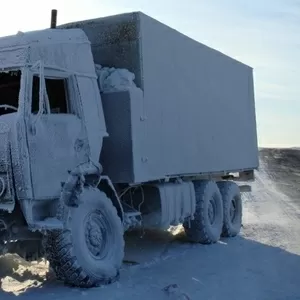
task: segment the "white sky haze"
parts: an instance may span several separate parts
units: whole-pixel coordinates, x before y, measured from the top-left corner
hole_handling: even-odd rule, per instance
[[[184,1],[174,0],[91,0],[58,0],[47,1],[37,0],[9,0],[1,7],[0,30],[0,36],[14,34],[18,31],[27,31],[49,27],[50,21],[50,12],[52,8],[58,9],[58,23],[60,24],[72,21],[93,18],[132,11],[141,11],[193,38],[249,65],[254,68],[256,105],[259,145],[281,147],[300,146],[300,0],[188,0]]]

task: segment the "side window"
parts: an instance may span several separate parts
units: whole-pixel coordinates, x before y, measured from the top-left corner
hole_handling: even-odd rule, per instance
[[[14,110],[18,109],[19,103],[19,96],[21,80],[21,71],[11,71],[7,72],[4,72],[0,73],[0,106],[1,104],[0,111],[0,115],[2,115],[12,113],[16,111]],[[10,107],[14,107],[15,109],[14,109]]]
[[[67,83],[67,79],[60,79],[54,78],[56,79],[45,78],[46,85],[46,89],[49,101],[51,113],[54,114],[65,113],[69,113],[68,108],[68,102]],[[32,99],[32,113],[36,115],[39,110],[39,89],[40,81],[39,76],[33,76]]]

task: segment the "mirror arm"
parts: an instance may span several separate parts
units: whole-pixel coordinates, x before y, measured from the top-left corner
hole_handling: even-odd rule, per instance
[[[49,114],[50,112],[50,105],[48,95],[46,89],[45,79],[44,74],[44,66],[42,61],[41,60],[37,62],[37,63],[33,65],[31,69],[34,70],[38,67],[39,75],[39,80],[40,84],[39,89],[39,109],[37,114],[30,127],[31,127],[31,133],[34,135],[36,132],[36,126],[35,126],[40,117],[43,113]]]

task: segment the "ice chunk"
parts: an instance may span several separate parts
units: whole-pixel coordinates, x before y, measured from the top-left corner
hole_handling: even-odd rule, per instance
[[[126,69],[122,69],[105,67],[101,67],[100,65],[96,65],[96,71],[98,78],[99,88],[101,92],[122,91],[129,90],[133,88],[137,88],[135,82],[134,83],[135,76],[133,73]]]

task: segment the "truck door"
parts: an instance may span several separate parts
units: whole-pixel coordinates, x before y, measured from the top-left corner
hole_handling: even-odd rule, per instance
[[[59,197],[61,189],[61,183],[66,181],[69,170],[73,170],[79,164],[75,149],[82,132],[82,123],[72,107],[71,95],[72,81],[73,77],[69,77],[61,72],[52,73],[45,71],[39,74],[33,73],[31,77],[32,82],[31,105],[30,118],[29,118],[27,134],[32,187],[34,199],[49,199]]]

